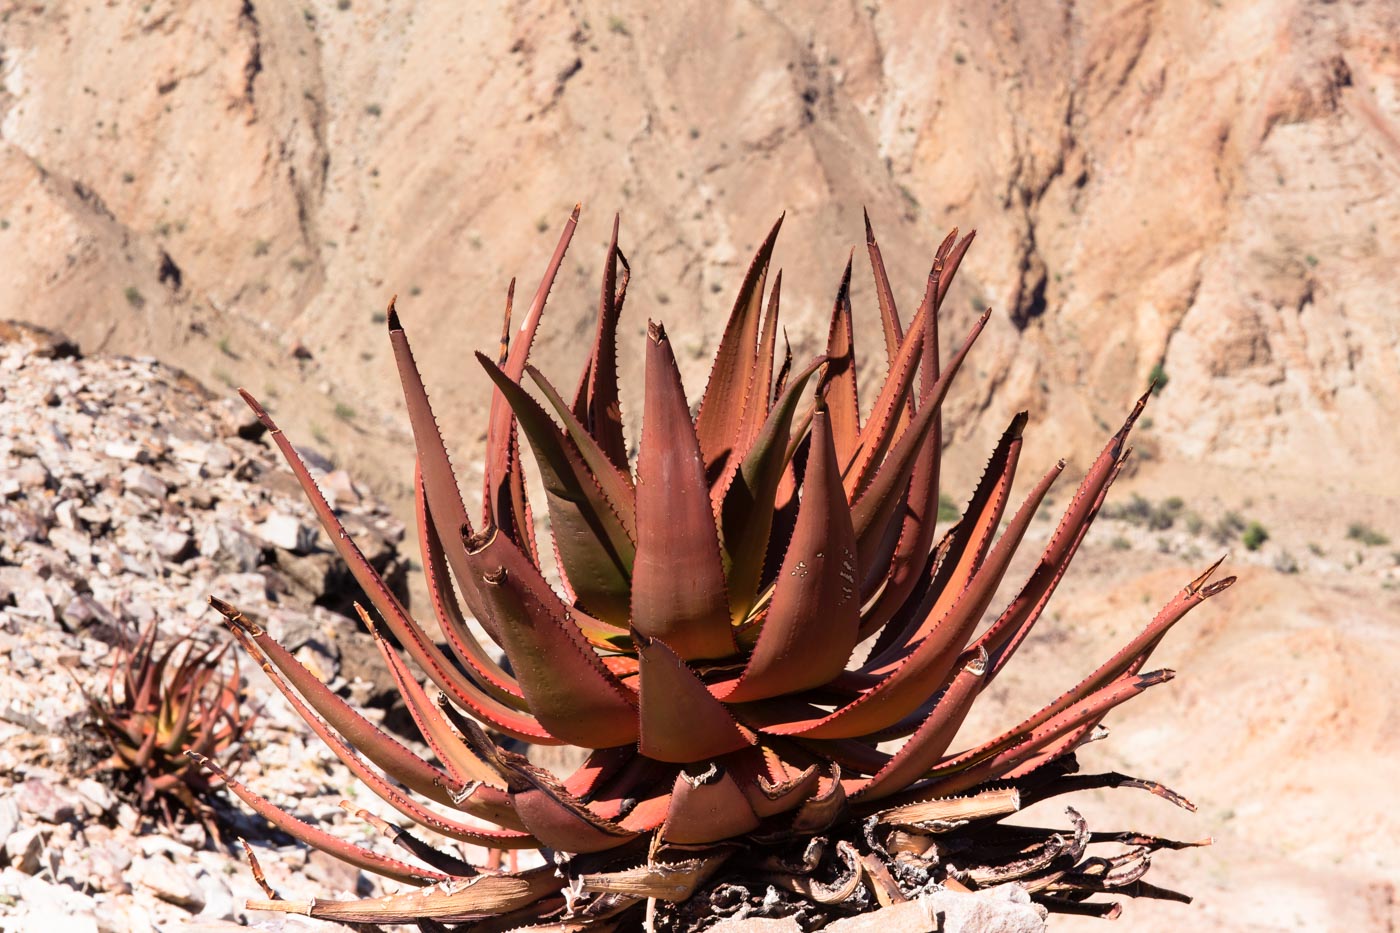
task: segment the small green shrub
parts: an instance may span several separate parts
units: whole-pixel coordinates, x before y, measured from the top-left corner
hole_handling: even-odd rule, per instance
[[[1389,543],[1389,537],[1383,533],[1361,522],[1354,522],[1348,528],[1347,535],[1349,539],[1357,541],[1366,546],[1381,546]]]
[[[1268,530],[1257,521],[1251,521],[1241,535],[1242,542],[1248,551],[1257,551],[1269,538]]]

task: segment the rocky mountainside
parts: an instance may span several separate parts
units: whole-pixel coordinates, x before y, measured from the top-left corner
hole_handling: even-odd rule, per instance
[[[623,242],[636,275],[625,323],[638,342],[650,315],[699,347],[712,345],[752,248],[779,212],[788,212],[777,261],[787,268],[789,329],[799,352],[814,348],[848,251],[861,242],[860,207],[869,206],[903,301],[915,303],[930,250],[951,224],[980,230],[959,287],[950,334],[986,304],[1000,312],[979,354],[976,389],[952,400],[960,430],[986,436],[1017,406],[1051,414],[1042,458],[1083,457],[1154,371],[1168,376],[1155,416],[1160,459],[1211,466],[1208,487],[1228,484],[1226,469],[1300,477],[1337,474],[1336,485],[1396,495],[1386,464],[1400,456],[1400,433],[1372,429],[1400,416],[1400,321],[1389,288],[1400,224],[1400,9],[1387,2],[995,4],[708,4],[693,11],[623,1],[453,6],[386,0],[317,0],[301,4],[162,0],[138,5],[9,4],[0,23],[0,308],[69,333],[91,350],[152,353],[206,379],[298,399],[287,426],[327,437],[374,479],[405,483],[404,433],[381,417],[398,406],[386,344],[374,320],[394,292],[420,343],[451,436],[473,445],[486,383],[466,354],[495,343],[507,279],[531,289],[570,205],[582,199],[588,212],[554,301],[555,326],[539,351],[545,368],[573,375],[613,210],[624,213]],[[868,275],[857,275],[857,304],[873,315]]]

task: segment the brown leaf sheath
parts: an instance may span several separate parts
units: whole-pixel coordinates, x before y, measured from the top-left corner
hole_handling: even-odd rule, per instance
[[[757,828],[761,822],[732,775],[719,763],[711,762],[707,765],[697,765],[682,770],[675,780],[667,818],[661,829],[660,836],[666,842],[683,845],[707,844],[741,836]]]

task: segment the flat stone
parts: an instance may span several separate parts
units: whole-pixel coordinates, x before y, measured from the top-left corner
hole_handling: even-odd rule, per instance
[[[30,458],[22,461],[11,473],[21,489],[26,490],[35,490],[44,488],[51,482],[52,478],[50,472],[38,459]]]
[[[92,542],[88,535],[81,531],[71,529],[67,527],[60,526],[51,529],[49,536],[50,543],[55,547],[63,551],[73,560],[84,565],[90,562],[92,554]]]
[[[91,805],[86,808],[95,815],[104,815],[115,806],[117,801],[115,795],[110,788],[98,781],[91,778],[85,778],[78,782],[75,789],[84,802]]]
[[[159,531],[151,536],[150,541],[153,550],[161,557],[168,562],[182,562],[195,553],[192,540],[190,535],[179,531]]]
[[[163,856],[151,856],[134,860],[128,875],[133,883],[149,890],[159,898],[193,913],[201,912],[206,902],[204,892],[184,868]]]
[[[104,445],[103,452],[108,457],[119,460],[142,463],[148,463],[151,459],[149,453],[139,444],[133,441],[111,441]]]
[[[0,847],[4,844],[19,825],[20,817],[18,805],[11,798],[0,798]]]
[[[217,478],[228,474],[235,466],[236,460],[232,451],[223,443],[216,442],[207,445],[201,468],[201,475],[206,478]]]
[[[261,562],[261,549],[250,536],[235,528],[220,524],[210,524],[204,528],[199,537],[199,553],[212,561],[218,570],[246,573],[256,569]]]
[[[164,499],[168,492],[168,487],[166,483],[151,471],[142,467],[134,466],[123,471],[121,478],[124,489],[129,492],[155,499]]]
[[[65,822],[75,816],[76,808],[73,800],[68,794],[45,780],[31,777],[15,786],[14,797],[21,811],[29,814],[42,821],[55,824]]]
[[[302,554],[309,552],[314,546],[316,535],[315,530],[295,517],[284,513],[274,512],[255,527],[255,532],[262,540],[275,547],[295,553]]]
[[[55,518],[59,525],[70,530],[81,530],[82,523],[78,512],[80,503],[73,499],[66,499],[56,505],[54,509]]]
[[[64,625],[72,632],[96,625],[116,626],[120,620],[114,614],[90,595],[81,595],[73,598],[62,609],[62,618]]]
[[[4,845],[4,854],[10,865],[27,875],[35,874],[40,868],[44,844],[43,833],[41,827],[28,827],[9,834]]]

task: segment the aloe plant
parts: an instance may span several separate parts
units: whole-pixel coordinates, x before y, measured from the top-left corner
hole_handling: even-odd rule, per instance
[[[138,810],[171,829],[184,815],[198,819],[211,839],[220,840],[217,818],[208,801],[214,789],[207,776],[185,754],[229,756],[241,752],[241,739],[255,717],[243,713],[239,689],[240,678],[236,658],[231,673],[221,673],[220,664],[228,646],[199,648],[190,638],[177,639],[161,652],[156,651],[157,627],[153,622],[130,647],[119,647],[113,652],[103,693],[84,692],[97,729],[113,750],[94,770],[110,774],[119,790],[130,793]]]
[[[499,357],[476,356],[494,384],[487,423],[482,514],[470,516],[395,306],[385,315],[416,444],[418,535],[442,648],[374,573],[267,412],[245,391],[372,606],[361,610],[431,754],[418,756],[346,705],[237,608],[213,599],[233,634],[350,770],[403,819],[446,841],[440,845],[365,813],[402,850],[400,859],[340,839],[285,812],[230,777],[232,791],[283,830],[354,865],[424,890],[361,901],[258,902],[254,906],[358,923],[493,919],[483,929],[546,921],[598,927],[674,926],[735,910],[744,884],[771,885],[785,905],[833,916],[910,898],[930,885],[976,888],[1017,879],[1052,909],[1110,915],[1119,905],[1090,899],[1099,892],[1180,897],[1141,881],[1151,850],[1180,844],[1149,836],[1091,834],[1074,813],[1069,833],[1003,825],[1003,819],[1026,803],[1089,787],[1138,786],[1189,807],[1164,786],[1115,774],[1076,774],[1074,750],[1103,734],[1100,723],[1112,708],[1173,676],[1143,669],[1163,636],[1186,612],[1234,581],[1208,582],[1214,567],[1188,583],[1134,639],[1026,720],[963,749],[952,746],[971,707],[1006,666],[1038,621],[1127,457],[1126,439],[1148,396],[1144,395],[1093,462],[1028,579],[990,625],[979,628],[1016,549],[1064,462],[1037,479],[1017,510],[1007,510],[1027,415],[1014,415],[958,521],[936,535],[942,439],[940,406],[991,312],[983,314],[947,360],[940,353],[939,310],[972,237],[949,234],[937,250],[917,310],[905,325],[867,218],[867,243],[878,299],[887,376],[864,417],[858,400],[848,261],[835,299],[825,353],[800,368],[777,350],[781,271],[767,284],[779,220],[747,269],[694,418],[665,328],[650,323],[645,343],[644,407],[634,463],[618,401],[617,333],[631,273],[612,226],[592,351],[570,396],[528,362],[550,290],[578,221],[574,209],[517,333],[511,337],[511,287]],[[497,745],[486,730],[532,744],[581,746],[590,753],[576,773],[556,777]],[[509,872],[469,865],[450,842],[546,852],[544,866]],[[551,533],[541,540],[526,485],[522,436],[535,455]],[[508,666],[478,639],[467,619],[471,615],[509,661]],[[1089,843],[1117,843],[1115,855],[1086,856]],[[547,577],[542,551],[554,552],[558,583]]]

